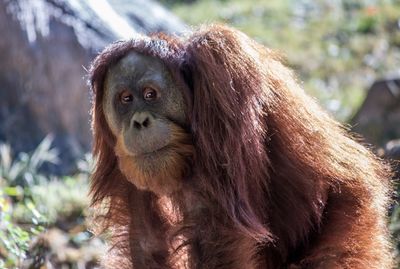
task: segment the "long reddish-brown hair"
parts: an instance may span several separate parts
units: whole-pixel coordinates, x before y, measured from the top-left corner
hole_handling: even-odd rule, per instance
[[[314,249],[323,249],[323,243],[315,242],[315,237],[330,229],[335,230],[334,223],[327,220],[326,212],[346,212],[346,222],[357,219],[366,235],[357,250],[370,257],[378,259],[382,267],[376,266],[368,260],[363,268],[389,268],[390,258],[384,218],[387,205],[389,169],[367,149],[356,141],[347,130],[328,115],[299,86],[291,71],[282,64],[278,56],[255,42],[240,32],[226,26],[212,25],[197,30],[187,37],[181,38],[156,35],[115,43],[105,49],[94,61],[90,71],[92,88],[94,93],[93,111],[94,155],[97,161],[91,184],[92,203],[96,206],[107,200],[100,224],[101,228],[111,230],[114,254],[127,260],[112,259],[119,267],[131,267],[134,262],[131,238],[142,236],[128,227],[137,218],[161,237],[183,235],[185,244],[191,246],[193,251],[199,225],[205,221],[185,213],[186,204],[181,194],[186,192],[200,203],[210,218],[208,231],[215,231],[218,225],[224,225],[246,238],[245,253],[253,253],[249,259],[240,256],[229,259],[242,259],[243,268],[255,268],[262,251],[266,255],[263,264],[277,267],[298,262],[310,252],[313,258],[319,255]],[[191,170],[184,179],[185,184],[181,191],[170,197],[174,207],[180,216],[180,221],[176,228],[165,220],[159,206],[159,197],[154,193],[139,190],[125,179],[117,164],[118,160],[114,152],[115,138],[106,123],[102,106],[104,78],[108,69],[131,50],[159,58],[168,68],[187,99],[187,111],[194,151]],[[160,264],[167,263],[167,253],[159,255]],[[358,264],[350,259],[346,265]],[[147,211],[139,210],[142,205]]]

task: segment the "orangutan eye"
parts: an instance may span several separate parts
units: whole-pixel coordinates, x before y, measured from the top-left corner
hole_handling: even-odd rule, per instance
[[[128,104],[132,102],[133,100],[133,95],[128,91],[123,91],[120,95],[120,102],[123,104]]]
[[[143,98],[147,101],[152,101],[158,98],[158,93],[155,89],[148,87],[146,87],[143,91]]]

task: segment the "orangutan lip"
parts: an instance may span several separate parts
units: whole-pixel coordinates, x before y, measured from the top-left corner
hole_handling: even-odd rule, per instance
[[[165,145],[167,146],[164,146],[158,149],[148,152],[141,153],[139,154],[135,154],[134,157],[139,158],[143,158],[150,157],[165,151],[169,148],[171,147],[169,145]]]

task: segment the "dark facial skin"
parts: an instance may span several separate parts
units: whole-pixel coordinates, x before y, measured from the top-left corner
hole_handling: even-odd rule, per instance
[[[105,117],[112,132],[116,135],[117,139],[121,139],[128,154],[132,156],[140,156],[153,154],[168,146],[171,141],[173,134],[171,128],[172,125],[184,126],[186,121],[185,106],[185,101],[181,91],[174,83],[173,79],[167,68],[159,59],[134,52],[131,52],[109,69],[105,81],[103,104]]]

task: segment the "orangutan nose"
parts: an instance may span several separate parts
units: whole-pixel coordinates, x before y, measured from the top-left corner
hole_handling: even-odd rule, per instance
[[[153,118],[151,114],[147,112],[136,112],[133,116],[131,122],[132,120],[132,122],[134,129],[139,130],[146,128],[150,125]]]

